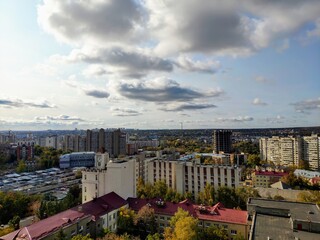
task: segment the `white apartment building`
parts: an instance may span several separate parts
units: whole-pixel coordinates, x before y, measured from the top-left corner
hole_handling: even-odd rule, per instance
[[[320,145],[319,147],[320,138],[316,135],[310,135],[312,136],[303,137],[302,143],[303,151],[303,159],[309,163],[309,165],[310,169],[315,170],[319,170],[320,168],[319,159]]]
[[[200,164],[200,162],[196,160],[187,161],[173,160],[170,161],[161,159],[154,159],[148,163],[148,182],[153,184],[157,181],[161,180],[166,182],[168,186],[174,189],[180,193],[190,192],[196,197],[200,191],[203,191],[207,183],[212,185],[217,188],[221,186],[236,187],[240,186],[241,172],[241,168],[230,166],[224,165]]]
[[[95,157],[95,168],[87,169],[82,172],[82,204],[93,199],[104,195],[113,191],[126,200],[129,197],[136,197],[136,170],[135,166],[136,162],[134,158],[125,160],[110,160],[108,154],[97,153]]]
[[[319,141],[320,137],[316,135],[311,136],[297,137],[282,137],[274,136],[271,138],[261,138],[259,142],[260,146],[260,152],[261,160],[268,161],[272,162],[278,165],[282,165],[286,166],[291,165],[299,165],[299,160],[303,160],[308,162],[310,169],[315,170],[320,170],[319,156],[320,150]]]

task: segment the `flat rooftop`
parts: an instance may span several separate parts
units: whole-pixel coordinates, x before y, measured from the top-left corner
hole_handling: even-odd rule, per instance
[[[306,239],[311,240],[320,240],[320,234],[303,231],[293,230],[291,229],[290,218],[280,217],[261,214],[257,214],[255,220],[252,240],[265,240],[269,238],[271,240],[294,240],[298,239],[302,240]]]
[[[291,202],[289,201],[277,201],[265,199],[259,199],[251,198],[249,201],[249,205],[256,205],[265,208],[269,208],[286,209],[290,210],[291,217],[294,219],[306,220],[310,220],[313,222],[320,222],[320,211],[316,204],[312,203]],[[320,237],[318,234],[318,239],[320,239]]]

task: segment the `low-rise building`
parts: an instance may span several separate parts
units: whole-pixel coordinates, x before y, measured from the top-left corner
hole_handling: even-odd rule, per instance
[[[279,181],[283,176],[287,175],[288,174],[284,172],[266,171],[256,171],[252,173],[252,183],[253,187],[263,187],[267,188],[271,186],[273,184]]]
[[[122,207],[128,207],[127,201],[126,201],[114,192],[110,193],[74,208],[70,209],[47,218],[15,231],[7,235],[0,237],[0,240],[41,240],[39,239],[48,240],[52,240],[57,239],[59,232],[62,230],[67,239],[71,239],[75,235],[80,234],[84,235],[89,234],[94,238],[103,229],[107,228],[111,231],[116,231],[117,227],[117,221],[119,209]]]
[[[199,226],[205,228],[214,225],[218,227],[222,227],[226,229],[230,238],[231,239],[237,235],[242,235],[246,240],[248,236],[247,211],[232,209],[225,208],[221,203],[218,203],[212,207],[210,206],[197,205],[187,200],[177,203],[167,202],[160,199],[146,199],[128,198],[129,208],[133,209],[134,211],[138,212],[142,207],[147,206],[153,209],[154,211],[157,224],[160,231],[163,231],[165,227],[169,227],[169,222],[171,218],[178,210],[180,208],[190,213],[190,215],[198,219]]]
[[[320,235],[320,213],[319,208],[316,204],[310,203],[304,203],[285,201],[278,201],[267,199],[262,199],[250,198],[247,205],[249,217],[252,221],[249,240],[271,239],[293,239],[302,240],[306,239],[311,240],[318,240]]]

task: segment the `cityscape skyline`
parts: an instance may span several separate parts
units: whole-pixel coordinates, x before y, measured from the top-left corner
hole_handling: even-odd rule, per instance
[[[187,129],[208,128],[270,128],[318,126],[320,117],[320,53],[320,2],[315,0],[297,1],[247,1],[241,4],[236,1],[221,2],[215,1],[208,2],[191,0],[183,2],[169,0],[160,2],[127,0],[108,1],[94,0],[88,2],[78,1],[40,0],[32,2],[13,0],[0,2],[1,13],[0,30],[5,34],[0,40],[2,48],[0,55],[1,92],[0,97],[0,130],[22,130],[116,128],[159,129],[178,129],[182,126]]]

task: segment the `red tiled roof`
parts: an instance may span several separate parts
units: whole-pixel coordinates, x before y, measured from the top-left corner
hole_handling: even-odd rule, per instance
[[[216,205],[211,207],[207,206],[197,205],[194,204],[188,200],[183,201],[179,203],[165,202],[164,206],[159,206],[159,199],[145,199],[129,198],[127,199],[130,208],[138,212],[143,206],[148,205],[155,210],[155,214],[173,216],[178,209],[178,208],[182,208],[184,210],[189,212],[192,216],[201,220],[221,222],[241,224],[247,224],[247,211],[238,210],[225,208],[221,203],[217,203]]]
[[[255,171],[255,175],[271,176],[276,176],[281,177],[286,175],[289,173],[282,172],[266,171]]]
[[[94,219],[98,218],[100,216],[126,205],[127,203],[128,202],[114,192],[112,192],[89,202],[82,204],[82,212],[93,215]],[[78,210],[78,207],[73,208]]]
[[[47,235],[52,232],[56,231],[62,227],[69,225],[74,222],[87,216],[82,212],[79,212],[72,209],[70,209],[52,216],[35,223],[27,227],[25,227],[7,235],[0,237],[0,239],[6,240],[10,240],[14,239],[15,236],[19,236],[23,239],[33,240],[34,239],[39,239],[39,238]]]
[[[127,204],[125,200],[115,193],[112,192],[110,193],[91,201],[73,208],[44,219],[29,226],[25,227],[7,235],[0,237],[1,240],[13,240],[17,235],[23,239],[30,240],[35,240],[47,235],[56,231],[62,227],[73,224],[78,220],[87,217],[92,217],[94,220],[100,216],[119,208]]]

